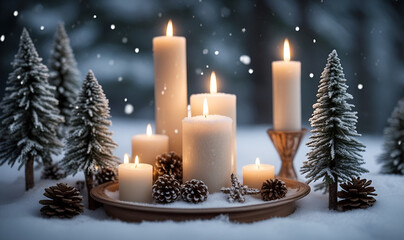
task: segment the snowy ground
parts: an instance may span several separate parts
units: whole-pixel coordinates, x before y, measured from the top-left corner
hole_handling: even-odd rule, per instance
[[[378,195],[376,204],[372,208],[341,213],[327,211],[327,196],[317,192],[312,192],[306,197],[298,202],[298,208],[295,213],[285,218],[276,218],[250,224],[240,224],[232,223],[224,216],[208,221],[193,221],[177,223],[169,221],[165,222],[157,222],[129,223],[111,219],[105,214],[102,208],[95,211],[85,210],[84,214],[76,217],[72,220],[46,219],[40,217],[38,200],[45,198],[42,195],[44,188],[55,184],[57,181],[44,181],[39,179],[40,171],[35,172],[36,185],[34,189],[28,192],[24,192],[24,172],[8,166],[0,166],[0,239],[6,240],[19,239],[204,239],[242,239],[254,237],[261,239],[295,239],[299,238],[306,239],[401,239],[404,234],[404,177],[378,174],[379,167],[376,163],[376,157],[381,151],[382,138],[378,137],[366,136],[361,139],[367,147],[364,157],[367,162],[366,166],[370,172],[363,177],[371,179]],[[266,126],[239,126],[238,131],[238,170],[240,176],[242,166],[253,162],[257,156],[261,157],[261,162],[275,165],[279,170],[280,162],[276,152],[266,133]],[[113,119],[114,138],[119,145],[116,154],[122,157],[125,152],[130,152],[130,139],[133,134],[144,133],[147,122],[139,121],[125,121],[117,119]],[[295,160],[296,170],[300,168],[308,150],[303,144]],[[83,180],[83,175],[79,174],[74,177],[69,177],[63,181],[73,185],[76,180]],[[300,175],[300,180],[304,180]]]

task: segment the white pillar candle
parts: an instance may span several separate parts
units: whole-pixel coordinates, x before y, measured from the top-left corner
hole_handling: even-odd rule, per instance
[[[263,182],[267,180],[275,178],[274,177],[274,173],[275,169],[273,165],[263,164],[261,164],[259,158],[256,158],[256,162],[257,163],[244,166],[243,167],[243,185],[247,185],[248,187],[253,188],[261,189]]]
[[[203,102],[206,97],[209,107],[209,113],[213,115],[220,115],[229,117],[233,119],[232,128],[233,133],[232,136],[232,173],[237,174],[237,164],[236,155],[237,157],[236,130],[237,123],[236,114],[236,95],[232,94],[221,93],[217,93],[217,84],[215,72],[212,72],[210,82],[210,93],[195,94],[191,95],[190,99],[191,109],[192,116],[203,115]]]
[[[272,62],[273,88],[273,126],[275,130],[282,131],[301,131],[301,63],[298,61],[290,61],[290,52],[288,40],[286,38],[284,45],[284,61],[276,61]]]
[[[141,202],[150,203],[152,200],[153,168],[150,164],[139,163],[139,159],[136,155],[135,163],[129,163],[129,156],[125,153],[124,162],[118,166],[119,185],[119,199],[123,201],[137,202]]]
[[[159,134],[163,134],[169,136],[169,150],[174,151],[179,154],[182,152],[182,119],[187,116],[187,82],[186,59],[186,38],[173,35],[171,19],[167,28],[167,36],[161,36],[153,38],[154,69],[155,85],[155,109],[156,131]]]
[[[217,192],[223,187],[229,187],[231,182],[230,177],[232,172],[231,167],[232,139],[232,119],[226,116],[214,115],[208,115],[207,102],[205,98],[204,105],[204,115],[184,118],[183,122],[183,178],[184,182],[193,179],[202,180],[208,187],[210,193]]]
[[[153,134],[152,129],[150,124],[148,124],[146,130],[146,134],[137,135],[132,138],[132,156],[139,156],[143,163],[151,164],[154,167],[156,156],[166,152],[168,152],[169,146],[169,139],[167,135]]]

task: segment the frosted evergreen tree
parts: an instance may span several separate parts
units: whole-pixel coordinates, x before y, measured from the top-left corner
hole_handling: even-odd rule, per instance
[[[63,138],[65,134],[66,128],[70,122],[70,118],[80,87],[80,78],[73,52],[70,45],[70,42],[63,23],[59,23],[54,39],[53,48],[48,63],[50,77],[49,78],[49,83],[56,87],[55,95],[59,102],[59,109],[62,115],[65,119],[65,124],[60,125],[58,133],[61,138]]]
[[[313,105],[314,111],[309,121],[313,129],[311,132],[310,141],[306,144],[312,149],[308,154],[308,161],[304,162],[301,172],[306,175],[308,182],[315,181],[321,179],[322,183],[318,184],[316,190],[320,189],[329,190],[329,209],[337,209],[337,198],[338,182],[346,181],[367,171],[361,166],[364,162],[360,152],[364,151],[365,146],[355,139],[361,135],[356,132],[357,112],[352,111],[353,105],[346,102],[354,98],[347,91],[348,87],[346,81],[336,50],[333,50],[329,55],[326,66],[321,76],[317,96],[317,103]]]
[[[388,120],[388,126],[384,130],[385,141],[383,147],[384,149],[382,154],[377,161],[382,164],[382,173],[395,174],[399,174],[404,175],[404,98],[402,98],[392,112],[391,116]]]
[[[111,137],[112,133],[108,128],[111,124],[109,110],[108,101],[102,89],[92,71],[90,70],[85,79],[74,110],[71,118],[69,134],[66,147],[66,154],[62,160],[62,164],[65,168],[67,173],[75,175],[79,171],[84,171],[86,184],[88,192],[89,204],[89,209],[95,209],[95,201],[91,198],[90,193],[93,186],[94,174],[98,168],[114,168],[119,159],[112,154],[117,145]]]
[[[4,96],[0,105],[2,112],[0,118],[0,165],[7,163],[12,166],[17,163],[20,168],[25,165],[25,171],[26,191],[34,186],[34,171],[33,166],[35,161],[41,163],[47,163],[51,162],[51,154],[58,154],[63,146],[57,137],[57,127],[64,119],[59,115],[58,102],[53,93],[55,89],[48,82],[48,69],[42,62],[27,31],[24,27],[20,38],[19,49],[12,64],[13,72],[9,74]]]

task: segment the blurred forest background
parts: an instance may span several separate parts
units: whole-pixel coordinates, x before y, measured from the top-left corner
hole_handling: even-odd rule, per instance
[[[1,53],[0,72],[0,96],[3,96],[5,83],[12,69],[10,64],[18,48],[19,37],[24,26],[28,29],[40,55],[46,64],[51,50],[53,37],[58,23],[64,21],[83,78],[88,69],[93,69],[109,100],[113,118],[122,117],[137,119],[154,119],[152,37],[164,34],[168,19],[173,19],[174,34],[187,37],[188,94],[208,91],[210,71],[215,69],[219,82],[219,91],[237,94],[238,100],[238,122],[244,124],[272,124],[271,61],[282,59],[283,39],[290,38],[292,59],[302,61],[302,123],[308,127],[308,120],[312,113],[312,105],[315,101],[319,77],[326,63],[327,56],[333,49],[337,49],[350,87],[348,91],[354,96],[355,110],[359,112],[359,132],[381,134],[386,121],[398,99],[404,96],[404,4],[399,0],[340,0],[336,1],[326,0],[250,0],[94,0],[52,0],[32,1],[1,1],[0,49]]]

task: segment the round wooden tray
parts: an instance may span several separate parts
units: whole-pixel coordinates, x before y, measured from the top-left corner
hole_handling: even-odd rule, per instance
[[[162,207],[162,205],[149,205],[125,202],[114,199],[110,197],[106,194],[106,190],[112,192],[119,190],[118,182],[108,182],[93,188],[90,195],[97,201],[104,204],[104,208],[107,214],[112,217],[131,222],[139,222],[144,220],[149,221],[162,221],[166,220],[181,221],[196,219],[210,219],[220,215],[228,215],[231,221],[240,222],[252,222],[267,219],[274,217],[284,217],[293,213],[296,208],[295,202],[309,194],[310,188],[307,184],[289,179],[282,179],[286,184],[288,189],[294,189],[293,193],[281,199],[274,201],[258,203],[252,205],[215,208],[198,208],[196,204],[194,208],[178,208]]]

